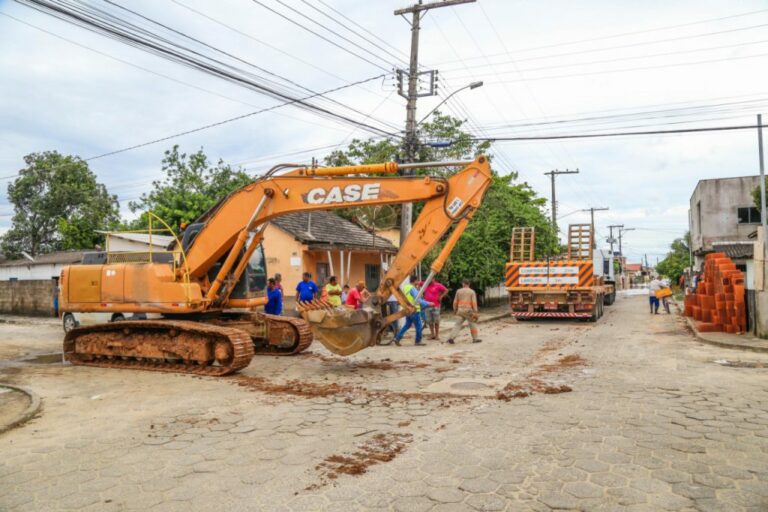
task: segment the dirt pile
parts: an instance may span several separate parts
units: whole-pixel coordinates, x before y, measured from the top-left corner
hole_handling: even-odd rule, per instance
[[[313,490],[338,478],[342,475],[355,476],[365,474],[370,466],[391,461],[406,449],[407,445],[412,442],[413,438],[411,434],[403,433],[378,433],[364,443],[357,446],[355,452],[328,456],[315,468],[320,474],[321,483],[310,486],[305,490]]]
[[[526,377],[519,381],[509,383],[495,395],[497,399],[508,402],[513,399],[524,398],[536,393],[543,394],[557,394],[571,392],[572,388],[568,385],[547,383],[540,377],[550,376],[581,367],[586,366],[587,361],[577,353],[560,357],[556,362],[537,365]],[[561,348],[556,342],[544,346],[537,353],[539,358],[544,354]]]
[[[281,384],[273,383],[263,378],[239,375],[229,378],[238,385],[253,391],[258,391],[270,395],[284,395],[307,398],[324,397],[343,395],[350,395],[357,392],[364,391],[363,389],[355,386],[343,385],[335,383],[315,383],[297,380],[290,380]]]
[[[545,394],[557,394],[571,392],[572,388],[564,384],[559,385],[555,385],[547,383],[538,379],[533,378],[521,383],[508,383],[502,390],[497,392],[496,399],[508,402],[517,398],[524,398],[536,393]]]

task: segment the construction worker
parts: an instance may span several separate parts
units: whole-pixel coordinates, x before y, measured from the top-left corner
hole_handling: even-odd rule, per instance
[[[469,328],[473,343],[478,343],[482,341],[478,336],[478,330],[476,322],[478,317],[478,313],[477,300],[475,291],[470,288],[470,283],[468,279],[462,279],[462,288],[456,292],[453,304],[453,309],[457,319],[451,332],[448,341],[449,344],[453,344],[463,325],[465,320],[468,322]]]
[[[325,293],[327,297],[327,301],[334,306],[342,306],[342,301],[341,297],[342,295],[342,287],[338,284],[336,276],[331,276],[328,283],[324,286]]]
[[[421,310],[420,305],[415,301],[418,294],[415,284],[418,279],[416,275],[412,275],[403,288],[403,293],[410,304],[415,307],[415,311],[411,314],[407,316],[404,325],[397,334],[394,339],[395,345],[400,346],[400,341],[406,332],[412,325],[415,327],[416,335],[415,346],[421,346],[425,345],[422,341],[422,331]]]

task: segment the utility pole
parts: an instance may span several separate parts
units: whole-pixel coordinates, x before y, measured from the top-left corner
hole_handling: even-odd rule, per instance
[[[764,157],[762,131],[762,114],[757,114],[758,140],[759,159],[760,179],[761,207],[761,223],[763,230],[763,259],[765,256],[765,249],[766,245],[765,238],[768,233],[768,212],[766,209],[766,191],[765,174]]]
[[[597,248],[595,240],[595,232],[594,211],[606,211],[610,209],[607,207],[591,207],[591,208],[580,210],[585,212],[588,211],[591,213],[591,223],[592,239],[593,249]]]
[[[619,240],[620,272],[623,276],[624,268],[623,256],[622,237],[624,232],[630,231],[634,231],[636,228],[625,228],[621,227],[623,228],[619,228]]]
[[[418,97],[436,95],[436,70],[418,72],[418,53],[420,22],[422,17],[431,9],[475,2],[477,0],[447,0],[423,4],[422,0],[418,0],[418,3],[406,8],[395,10],[393,14],[405,17],[406,14],[411,14],[411,44],[409,66],[407,77],[407,95],[403,90],[403,70],[397,70],[397,75],[399,88],[398,93],[407,99],[406,116],[406,128],[403,146],[404,162],[411,163],[415,161],[418,144],[416,114]],[[411,229],[412,221],[412,203],[402,204],[401,218],[400,244],[402,245]],[[419,74],[428,74],[430,78],[430,92],[420,94],[418,90]],[[402,175],[414,175],[414,170],[404,170]]]
[[[620,229],[624,227],[624,225],[609,225],[608,227],[610,232],[609,237],[609,241],[611,253],[612,258],[614,255],[614,246],[615,240],[613,236],[613,229],[616,228],[620,230]]]
[[[557,219],[557,209],[555,180],[557,175],[566,174],[578,174],[579,170],[572,171],[567,169],[564,171],[560,171],[556,169],[543,174],[550,176],[551,182],[551,206],[552,224],[555,231],[556,236],[558,236]]]

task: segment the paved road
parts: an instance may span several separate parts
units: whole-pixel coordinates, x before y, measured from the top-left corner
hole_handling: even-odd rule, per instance
[[[768,511],[768,369],[728,367],[713,362],[719,360],[766,364],[767,355],[743,353],[697,344],[678,318],[648,315],[643,297],[621,297],[599,324],[494,322],[482,325],[483,344],[472,345],[463,337],[458,345],[378,347],[344,360],[313,346],[313,353],[296,358],[258,357],[239,378],[218,379],[64,366],[45,358],[19,363],[23,350],[39,353],[57,349],[61,334],[52,326],[0,326],[0,354],[13,360],[0,364],[0,380],[28,387],[44,397],[41,417],[0,437],[0,510],[184,511],[237,510],[383,510],[409,511],[690,510]]]

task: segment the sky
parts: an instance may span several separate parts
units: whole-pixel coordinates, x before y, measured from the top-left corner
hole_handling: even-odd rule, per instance
[[[417,119],[422,117],[450,93],[478,79],[485,85],[453,95],[440,110],[465,119],[468,131],[480,137],[536,136],[755,124],[755,114],[768,111],[768,1],[657,1],[479,0],[474,3],[431,10],[421,21],[420,62],[425,70],[438,69],[440,96],[419,98]],[[279,102],[260,93],[183,66],[43,14],[15,1],[0,0],[0,234],[9,228],[12,210],[5,190],[27,154],[48,149],[89,158],[273,106]],[[405,100],[397,95],[392,69],[406,67],[411,27],[392,11],[408,5],[407,0],[224,0],[214,3],[195,0],[135,1],[120,4],[193,38],[201,52],[215,47],[229,54],[226,60],[252,72],[318,92],[348,86],[329,95],[339,103],[323,103],[336,111],[351,106],[355,118],[391,131],[404,129]],[[549,170],[579,169],[579,174],[557,178],[558,226],[589,221],[588,207],[609,207],[594,214],[598,235],[604,244],[612,223],[635,229],[625,233],[623,248],[630,261],[663,258],[671,241],[687,230],[689,197],[699,179],[758,174],[759,168],[756,130],[548,141],[498,141],[491,147],[497,173],[515,172],[545,198],[550,196]],[[207,155],[257,174],[284,161],[309,162],[357,138],[373,136],[364,129],[289,106],[129,151],[88,161],[99,180],[118,196],[124,217],[131,216],[126,204],[148,191],[159,174],[163,152],[175,143],[188,153],[203,147]],[[125,16],[114,4],[90,0],[86,3]],[[387,74],[353,88],[347,84]]]

